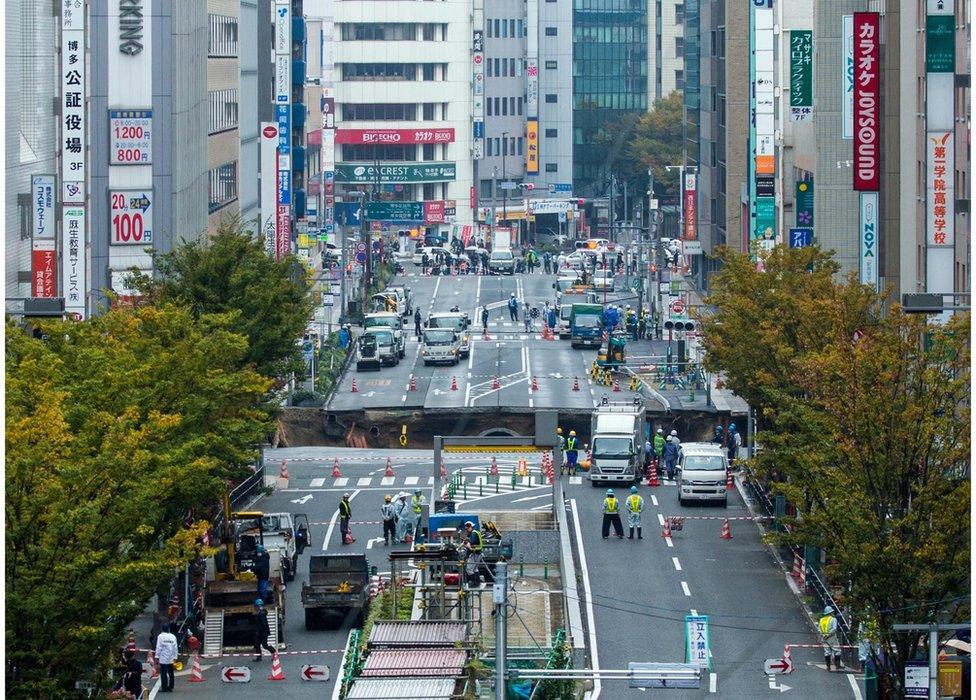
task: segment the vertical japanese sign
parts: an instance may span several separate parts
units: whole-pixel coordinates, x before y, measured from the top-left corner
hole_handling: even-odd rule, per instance
[[[56,260],[56,244],[54,239],[33,239],[32,244],[32,297],[41,298],[53,298],[57,296]]]
[[[55,189],[55,175],[33,175],[31,179],[32,236],[35,239],[54,239],[56,234],[55,207],[57,197]]]
[[[879,14],[872,11],[854,14],[854,176],[853,189],[859,191],[878,191],[880,183],[880,142],[879,112],[880,90]]]
[[[926,199],[927,203],[926,228],[926,239],[928,247],[954,246],[954,135],[953,131],[935,132],[926,133]]]
[[[265,253],[274,258],[277,249],[276,232],[277,202],[277,158],[278,130],[275,124],[271,122],[261,122],[260,158],[260,184],[259,197],[260,201],[261,231],[264,238]]]
[[[752,226],[751,239],[760,243],[758,247],[769,248],[775,243],[776,234],[775,203],[774,189],[768,186],[775,181],[775,16],[773,0],[750,0],[750,64],[752,121],[750,127],[750,171],[750,199]]]
[[[472,140],[472,156],[475,161],[482,158],[484,154],[484,58],[484,30],[479,28],[473,31],[472,48],[472,65],[473,77],[472,100],[472,121],[473,125]],[[479,17],[483,17],[483,11],[478,11]]]
[[[842,74],[841,78],[842,90],[841,100],[842,106],[842,139],[853,139],[854,85],[854,20],[853,15],[844,15],[842,19]]]
[[[86,59],[85,40],[85,5],[83,0],[66,0],[61,3],[60,109],[60,168],[62,184],[61,257],[61,294],[64,299],[66,313],[78,320],[84,320],[87,315],[86,187],[87,149]]]
[[[813,68],[812,31],[806,30],[795,30],[790,32],[790,120],[796,122],[807,122],[813,120]]]
[[[685,174],[684,195],[684,230],[682,236],[683,240],[697,240],[697,176],[694,172]]]
[[[539,128],[537,119],[528,119],[526,129],[526,145],[527,149],[526,158],[526,173],[531,175],[539,173]]]
[[[796,226],[811,228],[814,226],[814,182],[811,180],[798,180],[795,186],[795,196]]]
[[[291,251],[291,42],[291,23],[292,17],[290,0],[275,0],[275,110],[278,133],[276,228],[276,258],[280,259]]]
[[[861,192],[860,197],[860,282],[877,289],[879,272],[878,249],[878,205],[879,197],[877,192]]]
[[[538,0],[526,0],[526,117],[538,119],[539,115],[539,37],[538,20],[540,13]]]
[[[703,669],[711,669],[710,639],[707,615],[685,615],[686,645],[686,663],[699,665]]]

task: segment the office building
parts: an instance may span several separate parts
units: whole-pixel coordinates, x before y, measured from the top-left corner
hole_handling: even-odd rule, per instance
[[[652,106],[654,101],[665,97],[675,90],[682,91],[685,86],[685,55],[695,56],[694,47],[686,47],[685,24],[687,5],[697,5],[698,0],[648,0],[650,6],[647,13],[648,25],[648,66],[647,73],[649,102]]]
[[[220,222],[230,220],[240,214],[239,194],[241,175],[240,105],[242,96],[239,51],[239,25],[241,5],[240,0],[207,0],[207,8],[209,31],[207,63],[208,128],[207,133],[208,181],[208,231],[214,234]]]

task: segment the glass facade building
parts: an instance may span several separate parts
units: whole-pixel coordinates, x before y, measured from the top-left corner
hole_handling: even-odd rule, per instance
[[[628,112],[645,112],[648,108],[648,88],[647,61],[648,41],[647,0],[573,0],[573,60],[574,192],[580,196],[592,196],[602,192],[607,174],[606,152],[592,147],[595,136],[607,122],[617,119]]]

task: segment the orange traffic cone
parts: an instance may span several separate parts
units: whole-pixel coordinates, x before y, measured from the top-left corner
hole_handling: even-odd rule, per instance
[[[732,539],[733,537],[731,532],[729,519],[725,517],[720,537],[722,539]]]
[[[497,476],[499,475],[497,463],[496,459],[493,455],[491,463],[490,472],[490,476]]]
[[[621,391],[619,382],[619,378],[614,378],[612,390],[614,392],[619,392]]]
[[[791,575],[798,583],[801,578],[803,571],[803,560],[801,556],[798,552],[795,552]]]
[[[150,649],[148,656],[148,660],[150,664],[152,671],[151,675],[151,679],[159,678],[159,665],[153,651]]]
[[[486,328],[483,333],[483,340],[486,341],[490,341],[491,337],[488,332]]]
[[[731,469],[727,473],[727,477],[726,486],[727,490],[734,490],[734,478]]]
[[[440,468],[440,478],[442,479],[446,479],[447,477],[447,473],[446,468],[443,461],[441,461]]]
[[[279,478],[288,479],[289,475],[287,465],[287,461],[283,459],[280,467]]]
[[[414,391],[417,389],[417,385],[416,378],[412,373],[410,376],[409,387],[409,391]]]
[[[206,681],[205,680],[202,675],[199,652],[194,654],[194,655],[191,673],[190,677],[188,678],[188,682],[195,683]]]
[[[285,678],[281,665],[280,658],[276,651],[272,656],[272,666],[271,673],[268,677],[268,680],[273,681],[283,681]]]
[[[537,377],[533,376],[531,380],[531,391],[535,392],[539,390],[538,384]]]
[[[391,459],[388,457],[386,463],[385,477],[393,477],[394,475]]]
[[[669,538],[672,536],[670,526],[670,518],[666,517],[664,519],[664,524],[662,534],[662,538]]]
[[[572,390],[575,391],[580,391],[579,377],[575,375]]]
[[[338,457],[334,458],[334,463],[332,473],[332,477],[337,478],[342,476],[341,474]]]
[[[649,487],[660,487],[660,482],[658,476],[658,472],[656,464],[651,463],[650,468],[649,467],[648,484]]]
[[[497,375],[495,375],[492,381],[492,385],[491,386],[492,390],[496,390],[500,389],[500,383]]]
[[[358,393],[358,388],[357,384],[356,379],[357,378],[353,377],[351,387],[351,393]]]
[[[454,391],[458,391],[458,386],[456,376],[452,376],[452,380],[450,390]]]

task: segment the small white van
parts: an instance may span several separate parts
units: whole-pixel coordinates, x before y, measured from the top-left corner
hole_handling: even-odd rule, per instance
[[[694,442],[681,444],[682,455],[678,463],[678,503],[683,504],[687,501],[698,500],[721,501],[723,506],[727,506],[728,499],[726,485],[728,463],[726,454],[720,445],[712,443],[698,443]]]

